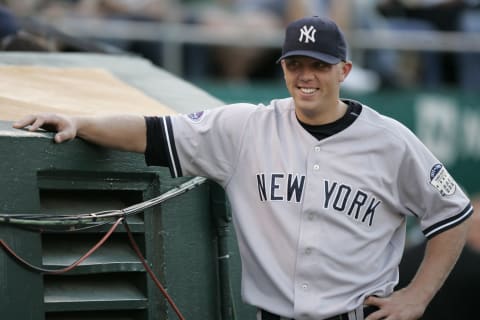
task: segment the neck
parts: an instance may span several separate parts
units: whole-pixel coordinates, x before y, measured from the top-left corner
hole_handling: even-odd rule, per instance
[[[348,107],[345,103],[338,99],[334,107],[330,106],[326,108],[320,108],[314,111],[310,112],[301,111],[297,109],[296,112],[297,118],[302,122],[309,125],[322,125],[334,122],[344,116]]]

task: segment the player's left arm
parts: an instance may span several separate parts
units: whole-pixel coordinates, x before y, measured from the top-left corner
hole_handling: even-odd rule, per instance
[[[456,263],[465,244],[467,232],[470,224],[470,219],[466,219],[462,223],[431,238],[427,243],[423,260],[415,276],[408,286],[397,291],[388,297],[383,298],[371,296],[365,300],[365,304],[378,306],[380,310],[368,316],[365,320],[375,320],[379,319],[394,320],[412,320],[419,319],[423,314],[426,308],[448,276]]]

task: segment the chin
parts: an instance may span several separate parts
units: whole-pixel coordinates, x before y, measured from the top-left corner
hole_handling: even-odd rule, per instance
[[[318,109],[318,104],[319,106],[318,100],[308,100],[300,98],[301,99],[297,98],[298,99],[294,99],[295,103],[295,106],[300,109],[307,111],[310,110],[314,111],[314,110]]]

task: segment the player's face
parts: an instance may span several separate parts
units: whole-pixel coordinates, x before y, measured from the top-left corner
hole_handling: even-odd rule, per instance
[[[351,67],[351,63],[347,62],[341,62],[335,65],[328,64],[322,61],[308,57],[300,56],[294,56],[282,60],[282,66],[287,88],[294,100],[297,114],[301,120],[311,124],[318,124],[327,123],[336,120],[338,113],[337,107],[339,96],[340,84],[346,77]]]

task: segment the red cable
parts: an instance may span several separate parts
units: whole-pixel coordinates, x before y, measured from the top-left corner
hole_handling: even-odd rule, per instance
[[[92,247],[89,251],[71,265],[64,268],[55,270],[38,267],[28,262],[22,258],[12,249],[7,245],[3,239],[0,239],[0,245],[17,260],[27,267],[36,271],[48,274],[60,274],[65,273],[73,269],[93,254],[97,250],[98,250],[117,228],[120,222],[123,222],[125,228],[132,247],[146,270],[156,285],[168,302],[180,320],[185,320],[185,319],[171,297],[169,295],[163,287],[161,283],[155,275],[153,271],[149,266],[142,254],[137,244],[134,239],[132,234],[125,219],[122,217],[117,220],[99,242]]]
[[[132,247],[142,263],[144,267],[156,285],[170,305],[180,320],[185,320],[185,319],[171,297],[169,295],[160,282],[152,270],[143,256],[136,242],[135,241],[126,221],[127,220],[123,220],[123,224],[127,232],[128,237],[132,246]]]
[[[99,242],[92,247],[89,251],[68,267],[63,268],[59,269],[46,269],[39,267],[33,265],[28,262],[15,253],[16,252],[6,244],[3,239],[0,239],[0,243],[4,249],[20,262],[29,268],[43,273],[50,274],[60,274],[65,273],[73,269],[93,254],[98,248],[102,246],[105,242],[115,230],[119,224],[123,220],[123,216],[114,223],[107,233],[103,236]]]

